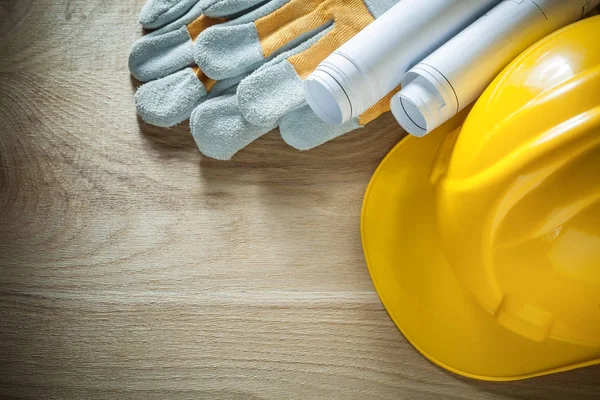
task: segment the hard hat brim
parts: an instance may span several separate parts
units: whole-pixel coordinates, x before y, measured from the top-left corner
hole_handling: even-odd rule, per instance
[[[366,192],[361,217],[361,231],[364,253],[372,280],[382,302],[395,324],[410,343],[424,356],[437,365],[455,373],[471,378],[493,381],[517,380],[600,364],[600,347],[592,347],[549,340],[539,344],[509,331],[496,322],[493,315],[480,307],[459,282],[443,252],[438,233],[436,220],[434,186],[430,181],[430,172],[443,138],[461,123],[464,117],[460,116],[423,138],[406,137],[392,150],[377,169]]]

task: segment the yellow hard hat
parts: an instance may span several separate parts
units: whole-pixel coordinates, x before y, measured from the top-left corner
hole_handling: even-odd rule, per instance
[[[516,380],[600,363],[600,39],[600,17],[594,17],[566,27],[531,47],[500,74],[468,114],[464,113],[424,138],[409,137],[400,142],[378,167],[365,196],[361,226],[364,251],[373,282],[389,314],[406,338],[427,358],[442,367],[464,376],[487,380]]]

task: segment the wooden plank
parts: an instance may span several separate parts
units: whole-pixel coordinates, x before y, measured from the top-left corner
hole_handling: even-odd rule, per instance
[[[402,135],[389,114],[364,129],[304,154],[287,147],[274,131],[245,149],[231,162],[218,162],[200,156],[185,126],[167,130],[149,127],[136,119],[132,97],[136,86],[128,74],[126,62],[130,45],[142,34],[135,20],[143,1],[126,0],[13,0],[0,3],[0,268],[0,391],[4,398],[177,398],[510,399],[598,398],[600,369],[591,368],[518,383],[490,384],[461,379],[428,363],[406,342],[390,320],[375,294],[364,264],[358,227],[363,192],[378,163]]]

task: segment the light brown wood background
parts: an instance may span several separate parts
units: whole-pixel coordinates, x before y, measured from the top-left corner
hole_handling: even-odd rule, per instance
[[[600,397],[600,368],[592,368],[517,383],[493,384],[466,380],[442,371],[422,358],[403,338],[388,317],[371,285],[360,246],[359,216],[363,192],[377,164],[402,135],[390,116],[384,116],[364,131],[353,133],[309,153],[299,153],[285,146],[275,131],[251,145],[230,162],[217,162],[200,156],[185,126],[170,130],[153,128],[138,122],[132,100],[135,87],[126,66],[129,47],[142,33],[135,20],[143,0],[0,0],[0,398],[231,399],[590,399]]]

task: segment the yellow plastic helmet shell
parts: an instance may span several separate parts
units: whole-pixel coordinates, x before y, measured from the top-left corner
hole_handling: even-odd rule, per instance
[[[594,17],[566,27],[531,47],[500,74],[466,116],[466,112],[423,139],[407,137],[386,157],[373,177],[364,200],[361,229],[366,260],[377,291],[396,325],[417,349],[436,364],[462,375],[487,380],[508,380],[521,379],[600,363],[600,40],[600,17]]]

